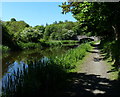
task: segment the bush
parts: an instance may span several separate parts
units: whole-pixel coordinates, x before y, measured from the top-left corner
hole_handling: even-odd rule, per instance
[[[71,39],[78,34],[73,30],[71,30],[75,25],[75,23],[73,22],[66,22],[64,23],[52,24],[46,27],[44,35],[44,39],[49,40],[49,39],[56,40],[67,40]]]
[[[105,59],[109,58],[113,59],[111,60],[115,62],[114,63],[117,68],[120,67],[120,44],[119,46],[120,42],[120,41],[107,41],[103,40],[101,43],[102,52],[105,53],[106,53],[105,58]]]
[[[44,42],[50,46],[65,46],[78,45],[79,43],[79,41],[69,40],[51,40]]]
[[[21,42],[17,44],[19,45],[21,49],[30,49],[41,48],[41,44],[39,43],[30,43],[32,42],[26,43]]]
[[[36,42],[34,43],[38,42],[41,37],[42,39],[43,33],[41,33],[41,30],[30,27],[29,27],[27,28],[26,28],[21,32],[18,34],[19,36],[19,39],[17,40],[24,42]],[[17,36],[17,37],[18,37],[18,36]]]
[[[91,49],[91,48],[90,44],[83,44],[78,47],[74,49],[69,50],[66,54],[62,55],[62,57],[56,57],[55,60],[54,58],[55,62],[59,62],[57,63],[63,65],[65,69],[69,71],[70,70],[76,67],[75,65],[78,60],[82,60],[83,58],[86,54],[87,50]]]
[[[66,54],[64,54],[61,56],[53,58],[47,58],[45,57],[43,58],[39,61],[28,61],[27,66],[24,64],[23,63],[23,68],[21,69],[18,68],[16,72],[14,71],[15,72],[11,75],[8,75],[7,80],[4,80],[3,91],[3,96],[1,97],[23,97],[24,95],[31,96],[35,96],[39,95],[43,97],[49,96],[53,96],[56,97],[56,95],[58,96],[57,92],[63,90],[66,84],[67,80],[67,72],[76,67],[76,64],[75,64],[78,60],[82,60],[85,55],[87,50],[90,49],[90,45],[88,44],[82,44],[77,48],[69,50]]]
[[[7,46],[0,45],[0,51],[5,52],[9,51],[11,49]]]

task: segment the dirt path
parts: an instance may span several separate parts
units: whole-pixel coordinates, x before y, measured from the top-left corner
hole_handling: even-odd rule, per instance
[[[88,57],[87,56],[86,61],[82,64],[82,68],[79,72],[78,70],[78,73],[85,73],[89,75],[89,74],[98,75],[100,79],[101,78],[109,79],[110,74],[108,73],[107,72],[109,67],[108,66],[104,60],[103,62],[103,57],[101,57],[100,51],[98,49],[97,45],[100,45],[98,44],[97,43],[93,50],[89,51],[90,53]],[[106,91],[96,89],[91,92],[96,95],[97,94],[104,94],[105,92]],[[108,82],[100,82],[100,84],[106,85],[110,85],[109,84]],[[86,89],[88,91],[92,91],[90,89]]]
[[[101,57],[100,52],[97,47],[98,46],[94,47],[94,49],[88,52],[90,52],[90,53],[88,57],[87,57],[85,62],[82,64],[82,69],[78,72],[82,73],[91,74],[100,75],[100,77],[105,78],[109,78],[109,74],[107,73],[108,69],[108,64],[107,66],[105,61],[103,61],[103,57]],[[98,45],[97,43],[96,45]]]
[[[120,97],[120,91],[119,89],[120,85],[118,85],[118,81],[114,80],[110,80],[109,78],[109,74],[111,73],[108,73],[109,69],[108,65],[106,63],[101,56],[97,46],[99,45],[97,44],[95,45],[93,50],[89,51],[90,53],[89,55],[81,66],[80,68],[81,68],[78,72],[70,73],[69,76],[70,74],[70,79],[69,79],[71,84],[67,89],[65,95],[63,96],[68,97]]]

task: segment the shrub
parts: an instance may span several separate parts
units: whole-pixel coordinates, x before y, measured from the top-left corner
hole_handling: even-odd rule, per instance
[[[0,45],[0,51],[5,52],[9,51],[11,49],[7,46]]]
[[[106,53],[105,58],[105,59],[109,58],[113,59],[111,60],[114,61],[115,66],[118,68],[119,65],[120,67],[120,44],[119,46],[120,42],[120,41],[104,41],[104,39],[101,43],[102,52],[105,53]]]
[[[19,40],[23,42],[38,42],[41,37],[42,39],[42,35],[41,30],[30,27],[27,28],[26,28],[21,32],[19,34]]]
[[[51,58],[53,57],[48,58],[44,57],[39,61],[28,61],[27,63],[27,67],[24,63],[23,66],[23,68],[21,69],[18,68],[16,72],[14,70],[14,73],[10,75],[8,75],[7,80],[4,80],[3,91],[3,96],[1,97],[23,97],[24,95],[31,96],[35,96],[39,95],[43,97],[49,96],[53,96],[56,97],[58,91],[61,92],[66,84],[67,80],[67,72],[76,67],[75,63],[79,60],[82,60],[85,55],[87,50],[90,49],[90,45],[88,44],[82,44],[77,48],[69,50],[66,54],[63,54],[62,56]]]
[[[83,44],[78,47],[74,49],[69,50],[66,54],[62,55],[62,57],[57,57],[54,59],[56,63],[57,61],[59,65],[60,64],[64,66],[64,68],[68,70],[68,71],[76,67],[75,64],[78,60],[82,60],[83,58],[86,54],[87,50],[89,50],[91,48],[90,44]]]
[[[32,42],[26,43],[21,42],[17,44],[19,45],[21,49],[30,49],[41,48],[41,44],[39,43],[30,43]]]

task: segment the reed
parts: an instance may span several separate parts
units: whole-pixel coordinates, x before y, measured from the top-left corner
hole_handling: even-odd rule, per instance
[[[67,84],[67,73],[72,69],[76,67],[76,64],[75,64],[78,60],[82,60],[85,55],[87,50],[90,49],[90,45],[88,44],[83,44],[78,47],[74,49],[70,49],[67,53],[62,55],[58,57],[56,56],[54,59],[53,57],[47,58],[45,57],[38,61],[34,60],[35,61],[27,61],[27,67],[24,63],[22,69],[19,69],[18,67],[17,71],[14,71],[14,73],[10,75],[7,76],[6,80],[3,80],[3,92],[2,97],[23,97],[24,95],[31,96],[35,96],[40,95],[43,97],[48,96],[59,95],[60,91],[62,91]]]

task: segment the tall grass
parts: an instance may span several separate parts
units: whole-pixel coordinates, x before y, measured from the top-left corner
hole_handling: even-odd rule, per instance
[[[21,49],[29,49],[42,48],[40,43],[30,43],[32,42],[26,43],[21,42],[19,43],[18,44]]]
[[[69,71],[70,70],[75,68],[76,67],[76,63],[78,60],[82,60],[83,58],[86,54],[87,50],[91,49],[91,48],[90,44],[86,43],[87,44],[83,44],[78,47],[74,49],[69,50],[65,55],[64,53],[61,57],[57,57],[53,60],[56,62],[54,63],[59,62],[57,63],[63,65],[65,69]]]
[[[110,60],[116,62],[114,63],[116,67],[119,67],[120,65],[120,41],[102,41],[101,45],[102,51],[102,52],[106,54],[105,57],[105,59],[110,58],[113,60]]]
[[[68,45],[66,46],[73,45],[78,45],[79,43],[79,41],[71,40],[48,40],[50,41],[46,41],[46,45],[47,44],[50,46],[58,46],[56,45],[60,46],[59,45],[65,46]]]
[[[69,50],[66,54],[64,54],[61,56],[53,58],[43,58],[39,61],[28,61],[27,64],[28,65],[27,68],[25,64],[24,64],[22,69],[19,69],[18,67],[17,71],[14,71],[14,73],[7,76],[6,80],[3,80],[3,93],[2,97],[22,97],[26,95],[27,96],[36,96],[38,95],[43,97],[48,96],[48,97],[51,96],[55,97],[61,93],[67,83],[66,84],[67,78],[67,74],[71,69],[75,68],[76,64],[75,64],[78,60],[82,60],[85,55],[87,50],[90,49],[90,45],[88,44],[82,44],[82,45],[74,49]]]
[[[9,51],[11,49],[9,47],[2,45],[0,45],[0,51],[5,52]]]
[[[100,48],[103,50],[101,50],[104,55],[105,55],[104,58],[105,59],[107,59],[108,61],[108,58],[110,63],[111,61],[111,63],[113,67],[111,67],[115,70],[114,73],[114,74],[115,79],[117,75],[119,80],[120,80],[120,40],[115,41],[114,39],[114,41],[106,40],[102,40],[101,43]]]
[[[31,61],[27,63],[29,64],[27,70],[23,64],[23,68],[22,70],[18,69],[16,73],[15,71],[14,74],[10,75],[8,75],[7,80],[3,80],[6,81],[3,85],[3,97],[23,97],[24,95],[29,96],[37,96],[38,94],[42,96],[50,95],[50,93],[55,92],[55,91],[60,89],[62,87],[60,87],[65,80],[64,81],[65,76],[65,72],[61,65],[60,66],[54,63],[51,60],[46,62],[46,59],[45,61],[41,60],[43,61],[35,61],[33,62]]]

